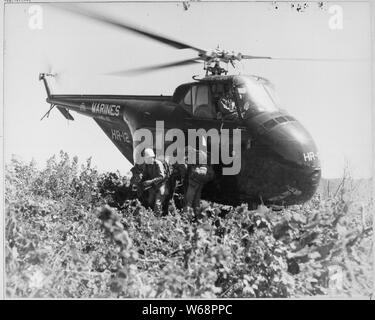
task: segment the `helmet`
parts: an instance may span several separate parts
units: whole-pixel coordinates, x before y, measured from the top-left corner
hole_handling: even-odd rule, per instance
[[[147,147],[144,151],[144,158],[155,158],[155,154],[153,150],[154,149],[148,148]]]

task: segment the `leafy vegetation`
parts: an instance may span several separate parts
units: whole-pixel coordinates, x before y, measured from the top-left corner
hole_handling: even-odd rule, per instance
[[[6,292],[8,297],[51,298],[100,298],[129,297],[133,298],[236,297],[294,297],[320,295],[370,296],[372,291],[372,201],[358,203],[350,197],[353,193],[348,189],[350,178],[346,176],[334,194],[322,200],[319,195],[303,206],[294,206],[276,212],[262,206],[251,212],[245,205],[235,208],[202,201],[202,214],[196,217],[192,211],[181,212],[171,205],[169,216],[156,217],[153,212],[142,207],[131,191],[128,178],[116,173],[99,174],[92,166],[90,159],[80,166],[76,157],[71,159],[65,152],[48,160],[45,169],[38,169],[35,163],[25,163],[13,159],[6,169]]]

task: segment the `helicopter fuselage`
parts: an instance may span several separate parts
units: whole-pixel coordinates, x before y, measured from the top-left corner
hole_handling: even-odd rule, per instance
[[[163,121],[165,131],[176,128],[186,133],[190,129],[218,129],[241,130],[241,168],[239,173],[234,175],[221,175],[223,163],[213,164],[216,174],[215,179],[204,187],[202,197],[208,200],[233,205],[245,202],[284,205],[303,203],[312,197],[318,186],[321,174],[320,162],[316,146],[311,136],[300,122],[278,107],[271,84],[264,78],[252,76],[210,76],[194,82],[181,85],[177,88],[172,96],[93,95],[52,95],[48,93],[47,102],[57,107],[67,119],[74,119],[68,111],[74,111],[93,118],[130,163],[134,163],[133,154],[136,143],[133,138],[134,132],[139,129],[148,129],[156,136],[156,121]],[[224,95],[230,100],[234,111],[227,115],[218,111],[217,103]],[[46,86],[48,89],[46,78],[42,76]]]

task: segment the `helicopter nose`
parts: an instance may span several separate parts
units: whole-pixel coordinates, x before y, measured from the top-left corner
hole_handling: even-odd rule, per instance
[[[307,171],[312,171],[320,167],[319,157],[316,145],[308,131],[297,121],[295,120],[274,127],[266,133],[267,139],[272,148],[282,159],[284,161],[292,165],[302,168],[311,168]]]
[[[321,176],[321,166],[316,145],[308,131],[297,121],[293,120],[273,127],[264,134],[267,142],[277,158],[279,162],[283,164],[283,173],[279,178],[283,180],[282,183],[287,186],[290,197],[295,202],[304,202],[311,198],[317,190]],[[298,198],[298,201],[294,200]]]

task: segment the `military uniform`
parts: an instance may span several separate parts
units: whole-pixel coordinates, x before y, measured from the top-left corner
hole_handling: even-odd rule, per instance
[[[177,189],[184,185],[185,178],[187,170],[187,165],[185,164],[174,163],[173,165],[169,165],[169,172],[168,176],[166,180],[166,184],[165,189],[166,189],[163,206],[163,212],[166,216],[168,213],[169,204],[172,199],[174,200],[174,194]],[[183,206],[182,200],[177,199],[177,205],[181,207]],[[184,193],[185,189],[181,192]],[[179,184],[176,183],[179,182]]]
[[[217,103],[218,111],[222,116],[225,119],[230,120],[234,120],[238,118],[238,114],[237,114],[235,106],[232,104],[234,103],[230,98],[224,97],[220,99],[219,99]]]
[[[163,165],[160,160],[154,159],[153,164],[144,164],[143,176],[142,181],[142,185],[143,189],[148,191],[147,200],[148,203],[153,209],[156,214],[161,214],[162,208],[162,204],[164,199],[165,193],[165,183],[166,173]]]
[[[163,166],[162,162],[154,158],[151,164],[144,163],[140,165],[136,164],[131,170],[133,174],[132,178],[131,183],[137,187],[137,196],[142,202],[146,202],[148,206],[152,208],[156,214],[161,214],[162,208],[162,204],[164,199],[165,193],[165,183],[166,173]]]
[[[185,207],[191,207],[196,211],[199,209],[200,205],[201,194],[204,186],[206,183],[213,179],[214,175],[214,171],[210,165],[202,164],[195,165],[188,165],[188,178],[186,191],[185,196]]]

